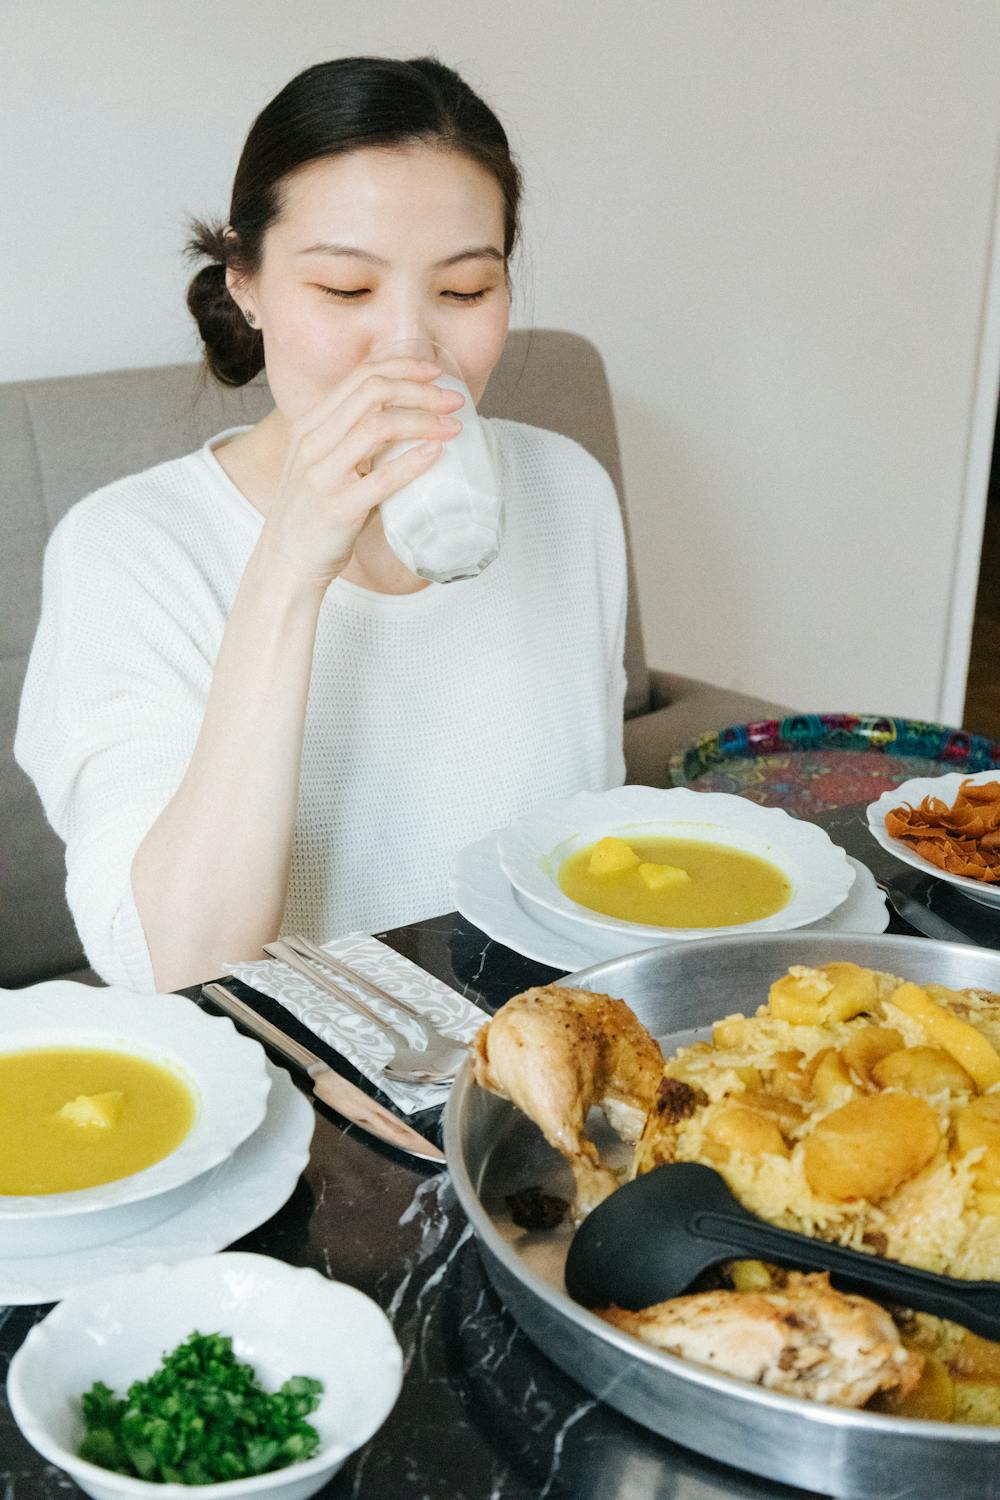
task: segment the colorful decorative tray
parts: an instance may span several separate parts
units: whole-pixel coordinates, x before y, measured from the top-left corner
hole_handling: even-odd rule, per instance
[[[957,728],[922,721],[866,715],[810,714],[732,726],[704,735],[670,758],[671,784],[699,791],[736,793],[763,805],[781,807],[790,813],[808,817],[854,803],[868,804],[890,789],[914,777],[937,775],[950,770],[1000,770],[1000,744]]]

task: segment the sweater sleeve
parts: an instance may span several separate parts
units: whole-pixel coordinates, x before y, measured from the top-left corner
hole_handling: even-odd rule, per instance
[[[627,596],[627,574],[623,528],[619,519],[619,532],[621,552],[619,568],[620,577],[615,608],[615,626],[611,636],[610,657],[608,669],[608,719],[609,733],[608,756],[608,786],[618,786],[624,783],[626,775],[624,748],[624,713],[627,682],[625,667],[625,651]]]
[[[15,743],[15,757],[36,785],[48,819],[66,845],[67,900],[90,964],[106,980],[146,992],[155,989],[149,950],[132,892],[131,865],[138,847],[182,780],[199,731],[212,670],[199,620],[198,579],[169,538],[148,533],[148,523],[82,503],[72,509],[52,534],[45,556],[41,617],[26,676]]]
[[[610,477],[601,468],[600,473],[610,494],[610,504],[606,499],[602,514],[598,545],[600,555],[599,576],[603,591],[606,649],[607,718],[608,736],[606,785],[610,787],[623,785],[626,774],[624,751],[624,709],[626,692],[625,649],[628,580],[625,535],[617,495]]]
[[[529,501],[531,533],[539,552],[558,573],[559,593],[568,588],[577,591],[573,628],[580,652],[588,658],[587,702],[602,722],[602,744],[594,748],[600,759],[593,764],[595,784],[606,788],[623,784],[626,772],[624,753],[625,647],[628,583],[625,533],[618,495],[610,475],[593,455],[574,440],[560,433],[494,420],[493,424],[511,435],[519,455],[519,483]]]
[[[553,445],[558,474],[568,479],[567,491],[571,499],[571,514],[566,523],[581,529],[581,544],[590,548],[589,567],[580,569],[583,576],[590,576],[587,590],[599,621],[599,643],[607,736],[603,785],[607,787],[619,786],[625,781],[624,734],[624,708],[626,691],[625,648],[628,589],[626,541],[619,499],[611,477],[596,458],[571,439],[559,436]],[[584,542],[580,519],[587,513],[591,521]]]

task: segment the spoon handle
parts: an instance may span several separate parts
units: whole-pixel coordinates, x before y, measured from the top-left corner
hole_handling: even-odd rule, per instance
[[[943,1277],[873,1255],[770,1226],[749,1217],[704,1209],[695,1211],[690,1220],[690,1231],[697,1237],[716,1244],[720,1259],[731,1259],[738,1252],[797,1268],[829,1271],[845,1289],[876,1295],[900,1305],[951,1319],[983,1337],[1000,1341],[1000,1282],[958,1281],[952,1293]]]

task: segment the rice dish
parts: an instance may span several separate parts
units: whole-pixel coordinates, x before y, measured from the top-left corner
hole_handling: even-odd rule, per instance
[[[928,986],[922,992],[945,1017],[960,1023],[957,1058],[926,1027],[894,1001],[913,987],[896,977],[850,965],[830,965],[823,969],[794,968],[773,986],[767,1003],[752,1017],[733,1015],[715,1024],[712,1041],[683,1048],[666,1061],[664,1081],[637,1151],[636,1170],[641,1173],[665,1161],[699,1161],[716,1168],[745,1207],[778,1226],[965,1279],[995,1279],[1000,1273],[1000,1168],[1000,1069],[993,1084],[988,1070],[977,1080],[961,1065],[963,1033],[972,1031],[1000,1061],[1000,996]],[[818,1142],[849,1106],[870,1113],[878,1126],[878,1102],[884,1116],[900,1112],[908,1134],[911,1114],[929,1133],[925,1162],[906,1157],[913,1143],[882,1129],[834,1140],[849,1172],[856,1165],[863,1181],[873,1156],[899,1153],[887,1192],[844,1192],[852,1183],[836,1182],[831,1193],[816,1168]],[[991,1120],[980,1134],[988,1141],[968,1148],[968,1124],[984,1112],[998,1117],[994,1148]],[[836,1004],[845,980],[854,988],[855,1002]],[[877,1047],[890,1048],[872,1063]]]

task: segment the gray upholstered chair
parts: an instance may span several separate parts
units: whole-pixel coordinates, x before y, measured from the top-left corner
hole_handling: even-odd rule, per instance
[[[47,824],[33,787],[13,760],[12,747],[21,684],[38,617],[42,555],[49,532],[73,502],[109,481],[190,451],[222,428],[257,421],[271,405],[266,387],[259,381],[239,390],[223,389],[193,366],[182,365],[0,385],[0,504],[4,517],[0,575],[0,985],[17,986],[54,975],[89,976],[64,897],[65,871],[62,845]],[[564,332],[541,331],[513,333],[481,407],[487,415],[502,415],[560,431],[586,446],[608,469],[622,497],[621,466],[609,389],[600,355],[585,339]],[[704,730],[783,712],[778,706],[647,668],[633,586],[626,658],[628,677],[626,748],[629,781],[666,785],[670,752]]]

